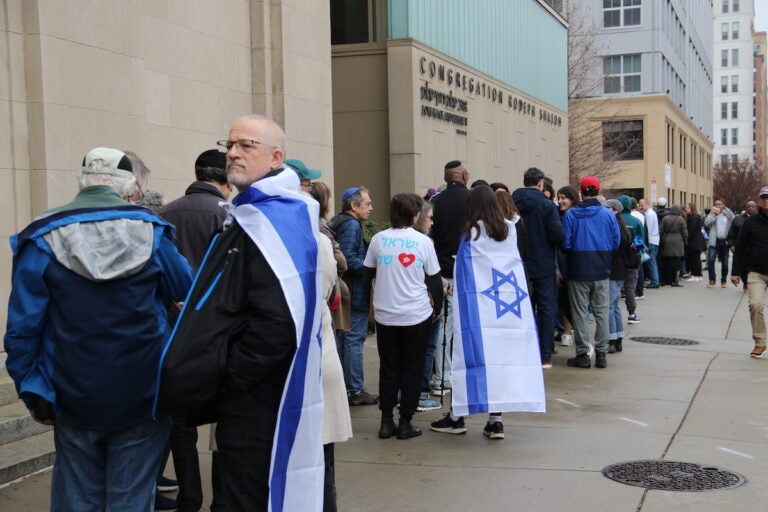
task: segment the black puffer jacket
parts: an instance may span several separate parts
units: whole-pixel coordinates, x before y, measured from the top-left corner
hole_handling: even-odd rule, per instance
[[[768,217],[762,208],[758,213],[746,219],[736,240],[735,251],[733,261],[732,275],[737,276],[753,271],[762,274],[768,274]]]

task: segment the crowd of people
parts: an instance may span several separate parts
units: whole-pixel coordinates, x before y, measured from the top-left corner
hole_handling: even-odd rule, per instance
[[[539,168],[526,169],[520,188],[477,180],[468,187],[469,173],[461,160],[445,164],[444,185],[424,198],[409,192],[389,198],[389,225],[366,241],[363,225],[373,211],[372,192],[360,185],[343,191],[340,212],[332,218],[334,199],[320,172],[297,159],[285,160],[285,134],[268,118],[251,114],[235,121],[220,148],[203,151],[194,164],[196,178],[181,198],[167,203],[146,188],[149,170],[134,152],[96,147],[85,155],[78,177],[80,191],[72,202],[44,213],[12,239],[13,274],[6,336],[7,368],[34,420],[53,427],[57,453],[51,489],[51,510],[201,510],[203,498],[197,448],[197,426],[211,423],[213,510],[336,510],[334,445],[353,436],[349,408],[377,404],[381,414],[378,438],[407,440],[422,435],[414,413],[449,407],[443,418],[430,424],[432,432],[466,434],[465,415],[489,414],[482,434],[493,440],[504,439],[503,412],[545,412],[543,371],[552,368],[556,340],[575,351],[566,365],[582,369],[608,367],[607,354],[623,352],[624,324],[641,322],[636,308],[646,289],[702,281],[701,253],[707,252],[708,287],[717,287],[716,262],[720,260],[720,285],[726,287],[729,254],[735,249],[731,283],[748,285],[756,358],[765,352],[764,296],[768,283],[768,186],[737,216],[719,200],[700,217],[694,204],[680,206],[629,197],[603,198],[599,180],[591,175],[558,190]],[[364,348],[371,321],[375,327],[379,365],[379,395],[366,390]],[[168,456],[173,457],[177,483],[162,477]],[[176,501],[157,493],[170,486],[179,486]]]

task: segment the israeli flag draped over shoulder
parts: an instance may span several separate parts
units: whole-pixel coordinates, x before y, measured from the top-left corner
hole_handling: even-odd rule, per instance
[[[322,275],[318,271],[318,236],[319,204],[309,196],[299,192],[299,178],[292,169],[287,168],[278,174],[259,180],[233,200],[232,215],[261,251],[280,282],[296,327],[297,349],[288,374],[280,405],[273,444],[269,483],[270,487],[269,512],[298,511],[322,511],[323,500],[324,464],[322,442],[323,408],[321,373],[321,341],[320,336]]]
[[[507,221],[509,232],[505,241],[498,242],[487,235],[484,224],[479,220],[480,236],[476,241],[474,229],[471,240],[462,239],[458,249],[454,273],[455,279],[453,295],[454,313],[454,339],[452,356],[453,387],[452,408],[457,416],[480,413],[501,412],[545,412],[545,394],[536,326],[522,260],[517,247],[517,235],[514,223]]]

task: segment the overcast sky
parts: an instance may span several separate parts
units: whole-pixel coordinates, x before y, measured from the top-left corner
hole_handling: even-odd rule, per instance
[[[755,31],[768,31],[768,1],[764,0],[755,0],[755,10],[756,14],[755,21]]]

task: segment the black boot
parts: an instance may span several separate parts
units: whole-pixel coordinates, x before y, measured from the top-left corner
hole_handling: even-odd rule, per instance
[[[622,352],[623,349],[622,344],[622,338],[618,338],[615,343],[615,348],[616,352]]]
[[[567,360],[567,366],[573,367],[584,368],[591,368],[591,361],[589,355],[586,353],[580,354],[574,357]]]
[[[606,354],[605,352],[596,352],[595,361],[595,367],[598,368],[605,368],[607,367],[607,363]]]
[[[380,427],[378,434],[378,437],[382,439],[386,439],[391,437],[395,435],[396,431],[393,419],[392,417],[382,417]]]
[[[401,416],[399,422],[397,433],[397,439],[408,439],[414,437],[420,436],[422,434],[422,430],[418,427],[411,425],[411,418],[406,416]]]
[[[615,340],[611,340],[610,342],[609,340],[609,347],[607,351],[607,353],[613,353],[617,352],[616,343],[616,341]]]

